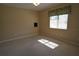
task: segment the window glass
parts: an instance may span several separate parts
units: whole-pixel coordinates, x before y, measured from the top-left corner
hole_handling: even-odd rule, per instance
[[[65,15],[59,15],[59,28],[62,29],[67,29],[67,26],[68,14],[63,14]]]
[[[51,16],[50,19],[50,28],[57,28],[57,24],[58,16]]]
[[[68,14],[63,14],[63,15],[51,16],[50,19],[50,28],[54,28],[63,29],[67,29],[67,24],[68,18]]]

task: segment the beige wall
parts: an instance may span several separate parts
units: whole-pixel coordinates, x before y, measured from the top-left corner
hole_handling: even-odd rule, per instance
[[[0,8],[0,40],[2,40],[2,28],[3,30],[2,26],[3,28],[2,23],[2,8]],[[0,5],[0,7],[1,7],[1,6]]]
[[[1,13],[2,11],[2,16],[1,14],[2,19],[1,18],[0,21],[2,20],[2,22],[3,23],[0,23],[2,27],[3,31],[2,32],[3,36],[2,34],[3,38],[4,39],[0,39],[0,41],[5,40],[7,40],[18,37],[24,36],[28,37],[27,36],[37,35],[38,33],[38,28],[34,28],[33,24],[34,22],[38,22],[38,13],[37,12],[24,9],[18,8],[10,7],[2,6],[4,7],[0,7],[2,9]]]
[[[1,7],[0,9],[0,40],[1,38]]]
[[[40,35],[48,36],[56,39],[61,40],[65,42],[74,43],[74,44],[79,43],[79,34],[78,36],[79,32],[79,4],[72,4],[72,11],[69,17],[68,24],[68,29],[67,30],[55,29],[51,29],[49,28],[49,24],[48,11],[56,9],[64,6],[68,4],[60,4],[60,5],[50,8],[41,12],[39,12],[39,16],[40,30]]]

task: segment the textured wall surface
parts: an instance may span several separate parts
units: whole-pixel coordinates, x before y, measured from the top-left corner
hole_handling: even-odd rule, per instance
[[[24,36],[34,35],[38,34],[38,26],[36,29],[33,24],[34,22],[38,22],[38,13],[37,12],[24,9],[11,7],[1,6],[3,7],[0,7],[2,10],[0,14],[1,18],[0,16],[0,22],[2,23],[0,23],[2,27],[3,30],[1,32],[3,33],[1,34],[3,37],[4,38],[0,39],[0,41],[5,40],[11,39],[15,37],[19,37]],[[1,14],[2,12],[2,16]],[[0,28],[1,28],[1,27],[0,26]]]

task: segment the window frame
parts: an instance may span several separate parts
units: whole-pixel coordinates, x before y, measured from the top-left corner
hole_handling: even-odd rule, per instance
[[[55,28],[50,28],[50,15],[48,18],[48,28],[50,29],[61,30],[68,30],[69,26],[69,20],[70,14],[68,14],[67,26],[67,29]],[[62,14],[61,14],[59,15],[64,15]],[[57,16],[58,16],[58,15],[57,14]],[[59,19],[58,18],[58,20],[59,20]]]

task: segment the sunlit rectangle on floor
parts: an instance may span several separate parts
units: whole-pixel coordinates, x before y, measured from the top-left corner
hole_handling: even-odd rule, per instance
[[[37,41],[47,46],[52,49],[54,49],[59,46],[58,44],[45,39],[41,39]]]

